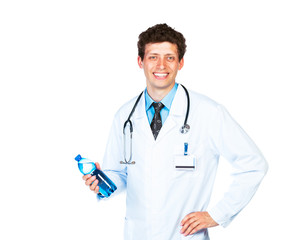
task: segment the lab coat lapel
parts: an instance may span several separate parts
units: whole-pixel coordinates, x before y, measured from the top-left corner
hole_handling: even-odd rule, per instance
[[[133,119],[132,119],[134,127],[138,129],[139,133],[140,131],[142,136],[142,133],[144,138],[147,139],[151,141],[153,140],[154,142],[154,138],[150,127],[146,113],[145,106],[145,97],[144,93],[143,93],[141,98],[136,109],[134,113]]]

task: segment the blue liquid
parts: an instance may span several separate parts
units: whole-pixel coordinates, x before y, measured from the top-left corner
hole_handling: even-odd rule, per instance
[[[99,189],[99,193],[103,195],[104,197],[108,197],[117,189],[116,185],[100,170],[95,168],[97,167],[95,165],[91,160],[84,158],[82,158],[81,155],[77,155],[75,159],[77,162],[78,160],[78,167],[81,173],[85,175],[87,174],[91,174],[92,176],[96,176],[96,179],[100,182],[98,183]]]

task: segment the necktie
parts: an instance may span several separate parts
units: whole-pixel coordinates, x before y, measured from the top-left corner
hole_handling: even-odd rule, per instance
[[[162,123],[160,113],[161,110],[164,106],[161,102],[157,103],[153,102],[152,105],[154,107],[155,111],[155,113],[150,126],[155,139],[155,141],[157,137],[162,126]]]

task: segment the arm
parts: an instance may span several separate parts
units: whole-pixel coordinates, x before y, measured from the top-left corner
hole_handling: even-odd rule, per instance
[[[240,126],[234,121],[225,108],[219,105],[217,108],[217,114],[214,116],[212,125],[210,131],[211,140],[220,156],[222,156],[229,161],[234,168],[233,181],[225,195],[209,212],[210,216],[219,224],[226,227],[249,202],[252,198],[259,186],[268,169],[268,165],[263,156],[252,140],[248,136]]]
[[[181,225],[182,226],[181,233],[186,236],[206,228],[214,227],[220,225],[226,227],[235,217],[248,203],[255,193],[268,168],[266,161],[256,146],[239,125],[234,121],[226,110],[221,106],[217,106],[217,110],[210,120],[209,131],[210,141],[218,154],[226,158],[236,170],[233,176],[233,182],[221,201],[208,212],[194,212],[189,214],[182,220]]]

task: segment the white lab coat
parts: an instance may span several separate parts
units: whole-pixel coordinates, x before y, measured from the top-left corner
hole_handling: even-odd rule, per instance
[[[175,240],[188,239],[209,240],[207,229],[192,235],[185,237],[180,234],[180,222],[187,214],[197,211],[208,211],[214,220],[225,228],[233,219],[248,203],[256,191],[267,170],[267,164],[260,152],[252,141],[222,106],[202,95],[189,91],[191,103],[188,123],[192,129],[186,134],[181,134],[180,129],[183,124],[187,105],[186,94],[182,87],[178,87],[169,115],[162,127],[155,142],[145,111],[145,99],[143,94],[133,115],[132,120],[134,129],[133,140],[133,159],[137,163],[133,165],[122,165],[118,162],[124,161],[123,126],[137,98],[132,99],[119,110],[114,119],[102,166],[105,172],[114,182],[118,188],[117,192],[126,189],[127,198],[126,203],[125,234],[125,240]],[[224,157],[235,167],[234,181],[228,191],[218,204],[211,209],[207,209],[214,183],[220,155]],[[189,144],[188,153],[197,156],[197,171],[177,171],[174,167],[174,155],[184,153],[184,141]]]

